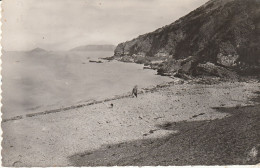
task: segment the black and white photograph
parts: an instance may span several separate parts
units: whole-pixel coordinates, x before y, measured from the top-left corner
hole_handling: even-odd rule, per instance
[[[234,165],[259,167],[260,163],[260,0],[2,0],[1,5],[1,48],[1,115],[2,142],[1,161],[3,167],[59,167],[164,166],[229,166]]]

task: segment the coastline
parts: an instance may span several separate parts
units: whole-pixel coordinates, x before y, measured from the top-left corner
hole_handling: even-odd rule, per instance
[[[260,168],[260,0],[206,0],[156,1],[152,0],[98,1],[81,0],[75,1],[23,1],[5,1],[2,6],[3,30],[1,64],[1,128],[2,132],[1,151],[1,166],[6,167],[121,167],[190,166],[253,167]]]
[[[94,100],[88,103],[79,104],[71,106],[58,108],[55,109],[42,111],[28,114],[22,115],[18,115],[10,118],[4,119],[3,118],[2,123],[4,123],[10,121],[18,120],[26,118],[34,117],[35,116],[44,115],[61,112],[74,109],[80,108],[97,104],[101,104],[107,102],[120,99],[132,97],[131,93],[124,93],[126,94],[117,95],[113,97],[104,99],[102,100]],[[183,84],[184,82],[183,80],[179,79],[177,79],[177,81],[166,82],[155,86],[153,87],[141,88],[138,92],[139,95],[142,94],[155,91],[156,90],[159,88],[165,87],[169,87],[170,85]]]
[[[36,53],[34,57],[30,57],[27,53],[16,53],[18,54],[8,53],[3,56],[3,77],[4,81],[2,87],[4,91],[2,95],[3,96],[2,119],[8,119],[16,117],[21,118],[27,114],[68,107],[88,103],[93,100],[101,100],[125,93],[131,90],[134,85],[137,85],[141,88],[147,87],[170,81],[170,78],[155,75],[156,72],[151,70],[143,70],[143,65],[131,64],[115,61],[101,61],[104,63],[89,63],[88,60],[100,60],[97,58],[106,56],[112,54],[109,52],[53,52],[43,53]],[[39,70],[43,74],[38,76]]]
[[[18,120],[14,120],[2,123],[4,141],[2,145],[4,153],[3,158],[3,166],[79,166],[144,165],[148,163],[155,165],[181,165],[185,163],[196,165],[196,162],[188,157],[197,157],[191,153],[187,153],[182,157],[183,152],[189,152],[189,150],[183,148],[180,152],[175,154],[179,159],[171,161],[172,156],[170,151],[167,151],[167,144],[173,145],[170,149],[178,150],[178,146],[182,146],[182,138],[188,137],[198,143],[200,139],[196,140],[196,130],[201,130],[200,132],[205,138],[212,135],[206,131],[204,135],[202,130],[207,130],[208,126],[203,123],[209,123],[221,122],[227,119],[229,120],[223,125],[223,129],[229,126],[234,115],[228,111],[220,112],[221,109],[241,110],[253,107],[256,112],[258,106],[256,102],[251,100],[257,96],[256,92],[259,91],[259,83],[255,81],[249,82],[228,82],[208,84],[199,84],[186,82],[183,84],[167,84],[159,86],[139,94],[137,99],[127,96],[118,97],[110,100],[104,103],[113,103],[115,107],[109,108],[101,102],[91,105],[73,109],[68,109],[62,112],[50,113],[47,115],[36,115],[33,117],[28,117]],[[253,164],[257,161],[244,161],[244,158],[238,158],[237,163]],[[162,155],[158,159],[151,160],[147,151],[151,151],[151,156],[155,157],[156,153]],[[253,146],[257,146],[253,140],[252,143],[245,151],[241,152],[246,155]],[[210,156],[218,161],[214,156],[219,156],[213,151],[209,150]],[[246,124],[253,126],[257,122],[250,119]],[[226,141],[214,142],[214,146],[222,145]],[[232,163],[222,158],[221,163],[225,164]],[[246,140],[237,137],[236,142],[242,142]],[[202,161],[201,164],[214,164],[214,162],[210,162]],[[185,162],[183,159],[189,160],[195,162]],[[163,148],[154,148],[154,145],[158,146]],[[200,154],[207,154],[205,151]],[[34,160],[30,159],[34,155]],[[177,137],[181,138],[177,141]]]
[[[5,119],[2,119],[2,123],[4,123],[10,121],[18,120],[26,118],[28,118],[41,115],[45,115],[49,114],[62,112],[75,109],[93,105],[97,104],[101,104],[107,102],[120,99],[132,97],[131,93],[130,92],[119,95],[117,95],[113,97],[100,100],[98,100],[88,101],[88,103],[84,103],[71,106],[56,108],[49,110],[40,111],[38,112],[21,115],[19,115]],[[220,83],[222,79],[218,78],[213,78],[209,79],[207,78],[206,80],[202,78],[198,78],[191,80],[186,80],[179,78],[171,78],[174,80],[170,82],[165,82],[152,87],[143,88],[139,89],[138,93],[139,95],[142,94],[157,91],[161,88],[168,87],[175,85],[183,85],[184,83],[189,84],[210,84],[208,85]]]

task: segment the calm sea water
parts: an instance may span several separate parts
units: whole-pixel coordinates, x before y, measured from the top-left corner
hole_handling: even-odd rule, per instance
[[[169,78],[156,75],[156,71],[150,70],[144,70],[142,65],[131,63],[124,63],[115,61],[100,63],[90,63],[89,60],[98,60],[98,58],[112,56],[114,52],[7,52],[2,57],[3,62],[2,79],[2,83],[3,97],[2,101],[3,105],[2,110],[3,114],[3,118],[8,118],[19,115],[43,111],[78,104],[93,100],[101,100],[118,95],[124,94],[131,91],[134,85],[138,85],[139,88],[150,87],[165,82],[171,81],[171,79]]]

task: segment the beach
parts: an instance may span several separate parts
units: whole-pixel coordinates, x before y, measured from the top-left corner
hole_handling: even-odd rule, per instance
[[[200,164],[207,165],[222,164],[226,165],[235,164],[259,164],[259,154],[254,152],[259,149],[259,104],[259,81],[252,80],[247,82],[225,82],[213,84],[201,84],[185,82],[182,84],[177,82],[162,86],[158,86],[152,89],[142,90],[136,99],[130,96],[124,96],[106,101],[58,112],[2,122],[3,136],[3,143],[2,162],[4,166],[100,166],[133,165],[141,166],[148,165],[196,165]],[[111,109],[110,103],[114,105]]]
[[[73,167],[146,166],[209,166],[252,165],[260,168],[260,0],[186,0],[182,1],[148,0],[79,0],[75,1],[47,0],[10,1],[4,0],[2,4],[1,75],[1,117],[2,141],[1,162],[3,167]]]

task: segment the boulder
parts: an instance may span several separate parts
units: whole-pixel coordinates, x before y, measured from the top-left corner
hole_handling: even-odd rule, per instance
[[[238,74],[237,76],[236,72],[230,70],[224,67],[219,66],[209,62],[208,62],[204,64],[198,64],[196,68],[197,73],[201,75],[212,76],[214,76],[224,78],[236,79],[238,78]]]

